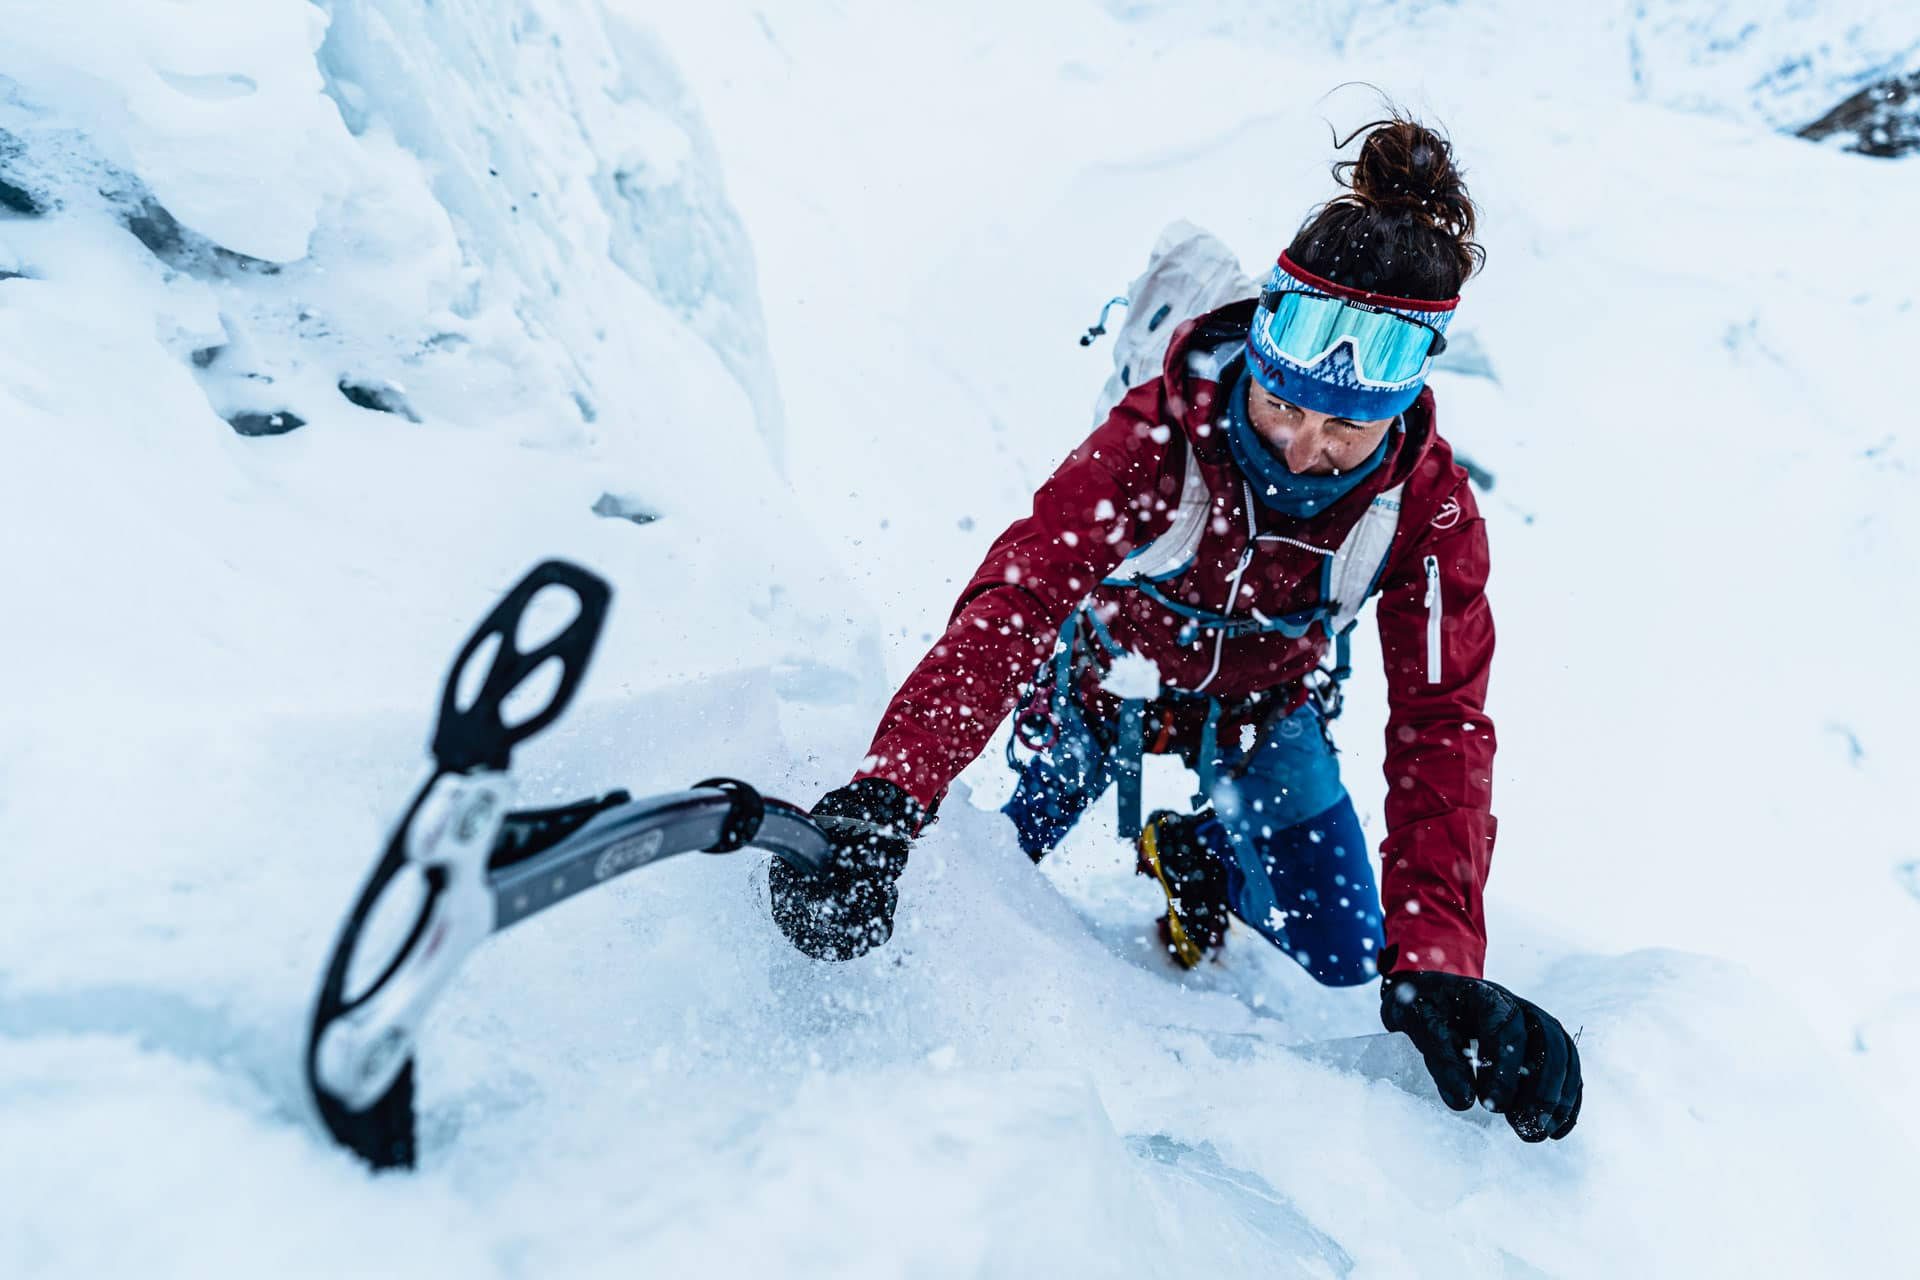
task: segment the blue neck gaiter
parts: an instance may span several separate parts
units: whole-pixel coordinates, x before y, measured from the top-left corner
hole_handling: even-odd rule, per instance
[[[1252,426],[1247,410],[1250,376],[1244,364],[1228,398],[1227,437],[1233,459],[1251,484],[1257,499],[1270,510],[1295,518],[1313,517],[1355,489],[1361,482],[1381,465],[1395,429],[1389,428],[1372,454],[1355,468],[1337,475],[1296,474],[1261,438]]]

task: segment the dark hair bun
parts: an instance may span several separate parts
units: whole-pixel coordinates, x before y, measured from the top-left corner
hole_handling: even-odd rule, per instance
[[[1336,162],[1332,174],[1347,191],[1314,211],[1289,245],[1288,256],[1308,270],[1348,286],[1409,298],[1443,300],[1454,298],[1485,257],[1475,240],[1476,212],[1448,138],[1394,109],[1388,117],[1362,126],[1335,143],[1341,149],[1362,137],[1358,158]]]
[[[1335,165],[1336,178],[1350,187],[1353,198],[1383,213],[1405,215],[1460,238],[1471,238],[1476,214],[1446,138],[1412,120],[1397,117],[1367,125],[1358,159]]]

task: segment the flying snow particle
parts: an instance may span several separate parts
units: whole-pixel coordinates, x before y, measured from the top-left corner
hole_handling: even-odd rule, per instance
[[[1128,652],[1116,658],[1100,683],[1101,688],[1123,699],[1151,700],[1159,696],[1160,689],[1160,674],[1158,666],[1153,660],[1135,652]]]

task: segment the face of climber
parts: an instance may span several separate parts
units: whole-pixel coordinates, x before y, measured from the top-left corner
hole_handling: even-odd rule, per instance
[[[1295,474],[1333,475],[1345,472],[1367,460],[1390,427],[1394,419],[1352,420],[1314,412],[1276,397],[1253,379],[1248,380],[1248,418],[1254,429]]]

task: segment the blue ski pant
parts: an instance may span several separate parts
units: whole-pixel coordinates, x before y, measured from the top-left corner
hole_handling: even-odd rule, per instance
[[[1327,986],[1357,985],[1372,980],[1383,942],[1379,896],[1362,827],[1339,774],[1334,748],[1323,715],[1310,703],[1289,714],[1268,719],[1249,750],[1224,746],[1216,762],[1213,813],[1196,831],[1205,848],[1225,866],[1232,912]],[[1107,750],[1076,717],[1069,717],[1054,744],[1028,762],[1004,811],[1014,823],[1022,847],[1035,859],[1055,846],[1112,783],[1112,765]]]

